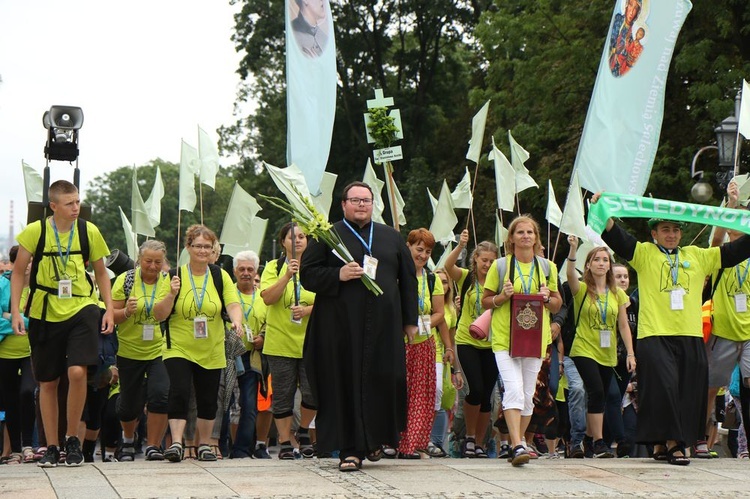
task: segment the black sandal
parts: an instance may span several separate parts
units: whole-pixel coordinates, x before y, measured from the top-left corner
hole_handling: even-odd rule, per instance
[[[359,471],[362,465],[361,461],[358,457],[354,456],[349,456],[342,459],[339,464],[339,471],[344,472]]]
[[[279,460],[294,460],[295,458],[294,452],[294,448],[290,445],[283,445],[280,449],[278,456]]]
[[[667,462],[672,465],[685,466],[690,464],[690,459],[686,456],[685,449],[684,445],[677,444],[673,447],[667,451],[666,457]],[[678,452],[683,454],[680,456],[674,455]]]
[[[652,454],[652,458],[657,461],[666,461],[668,456],[667,457],[667,453],[666,446],[660,445],[661,448],[662,446],[662,450],[657,451],[655,446],[654,445],[654,450]]]
[[[382,447],[380,447],[376,449],[367,454],[366,458],[370,461],[372,462],[376,462],[380,460],[383,456],[384,455]]]

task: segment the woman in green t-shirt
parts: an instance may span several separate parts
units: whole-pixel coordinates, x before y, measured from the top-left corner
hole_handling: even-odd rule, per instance
[[[293,223],[287,223],[280,231],[279,242],[284,252],[279,260],[272,261],[267,264],[262,275],[260,295],[267,308],[266,317],[266,334],[263,351],[266,356],[273,381],[273,393],[272,410],[279,435],[279,459],[292,459],[299,457],[312,458],[315,454],[308,428],[316,415],[316,405],[305,370],[302,352],[308,320],[313,308],[314,293],[304,290],[298,277],[300,261],[307,246],[307,236]],[[294,398],[298,386],[302,394],[300,426],[296,438],[292,433]]]
[[[595,458],[613,458],[613,454],[603,439],[603,425],[606,394],[611,382],[611,377],[617,362],[617,344],[616,331],[618,329],[627,352],[627,370],[632,373],[635,368],[635,359],[626,309],[630,301],[624,291],[617,286],[611,266],[610,251],[605,247],[596,247],[587,254],[582,282],[578,281],[575,265],[579,237],[571,235],[567,238],[570,246],[567,269],[567,279],[574,301],[572,310],[575,314],[576,332],[572,345],[570,355],[583,381],[587,394],[587,417],[585,445],[592,445]]]
[[[170,281],[164,281],[162,286],[169,289],[164,293],[165,298],[155,305],[153,316],[158,321],[165,321],[166,334],[162,355],[170,380],[168,407],[169,424],[173,442],[163,455],[168,461],[179,462],[183,457],[182,441],[187,421],[191,384],[194,388],[197,410],[197,431],[205,440],[197,449],[198,459],[204,461],[214,461],[218,458],[207,441],[211,434],[218,407],[217,398],[222,370],[226,367],[224,319],[222,315],[222,308],[226,309],[232,328],[238,336],[244,335],[242,312],[234,283],[226,271],[209,263],[213,253],[214,243],[217,239],[215,233],[203,225],[192,225],[187,229],[185,246],[190,258],[189,263],[180,267]]]

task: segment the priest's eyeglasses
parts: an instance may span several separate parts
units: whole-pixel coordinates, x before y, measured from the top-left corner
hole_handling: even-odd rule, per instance
[[[348,200],[351,204],[356,205],[361,205],[368,206],[372,204],[373,200],[372,198],[348,198]]]

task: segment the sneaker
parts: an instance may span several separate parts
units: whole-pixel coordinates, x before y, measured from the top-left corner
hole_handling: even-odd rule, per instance
[[[616,451],[616,454],[618,458],[627,458],[630,456],[631,450],[631,446],[626,442],[623,441],[618,443]]]
[[[72,436],[67,439],[65,446],[66,457],[65,464],[66,466],[73,467],[79,466],[83,463],[84,459],[81,448],[81,443],[77,436]]]
[[[614,456],[610,449],[601,438],[594,443],[593,448],[593,458],[613,458]]]
[[[163,453],[159,447],[155,446],[147,446],[145,450],[145,459],[148,461],[162,461],[165,459]]]
[[[594,444],[593,439],[592,437],[585,436],[583,442],[583,446],[584,454],[585,458],[593,458],[594,456],[594,452],[593,448]]]
[[[585,456],[584,446],[582,442],[572,446],[568,457],[570,458],[579,459],[583,459]]]
[[[271,457],[269,453],[265,444],[259,444],[253,453],[253,457],[259,459],[271,459]]]
[[[120,443],[115,453],[115,459],[119,462],[133,462],[135,459],[135,452],[134,443]]]
[[[48,468],[52,468],[57,467],[59,460],[60,454],[57,446],[51,445],[46,448],[44,453],[37,463],[38,467]]]
[[[529,453],[523,445],[517,445],[513,450],[513,457],[509,459],[513,467],[521,466],[528,463],[530,459]]]
[[[544,459],[560,459],[563,457],[556,451],[554,451],[543,456]]]
[[[504,459],[510,457],[511,449],[510,445],[508,444],[503,444],[500,446],[500,450],[498,454],[498,458]]]

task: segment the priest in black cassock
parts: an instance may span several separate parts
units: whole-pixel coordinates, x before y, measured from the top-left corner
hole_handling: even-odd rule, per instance
[[[411,341],[417,332],[418,300],[416,273],[411,255],[399,233],[390,227],[372,221],[373,195],[371,188],[363,182],[355,182],[344,188],[342,199],[343,220],[334,224],[335,229],[355,260],[347,265],[322,242],[311,241],[302,260],[300,278],[304,288],[316,293],[316,302],[308,326],[304,348],[305,367],[318,407],[316,419],[318,452],[340,451],[340,471],[352,471],[360,469],[363,458],[374,460],[380,459],[382,445],[397,447],[400,433],[406,426],[406,392],[405,341]],[[374,278],[384,293],[378,297],[367,289],[360,278],[366,272]]]

